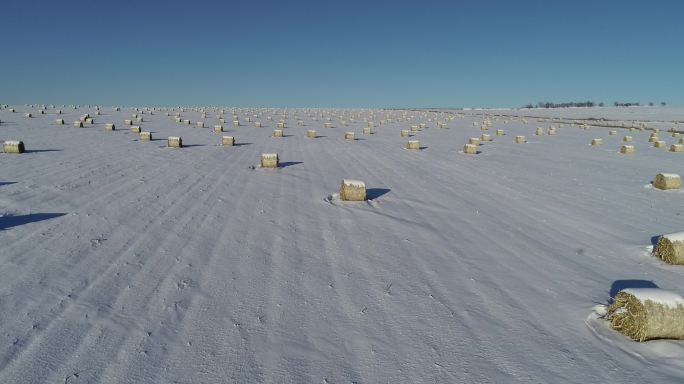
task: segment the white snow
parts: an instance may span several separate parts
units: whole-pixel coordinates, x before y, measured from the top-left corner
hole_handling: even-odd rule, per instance
[[[343,184],[348,185],[354,187],[361,188],[365,188],[365,183],[362,181],[350,179],[343,179]]]
[[[630,288],[622,290],[622,292],[628,293],[634,296],[643,303],[648,300],[673,308],[675,308],[680,305],[684,305],[684,298],[677,293],[672,291],[656,288]]]
[[[532,137],[537,126],[549,127],[551,123],[492,120],[491,132],[504,128],[509,136],[495,136],[478,147],[478,156],[459,153],[469,137],[479,136],[483,111],[462,118],[442,111],[235,110],[241,121],[258,114],[264,128],[242,126],[225,129],[241,145],[221,146],[221,134],[177,123],[160,110],[140,125],[156,137],[183,136],[184,148],[168,152],[165,140],[143,141],[129,130],[105,131],[104,123],[120,123],[134,112],[129,108],[102,108],[94,124],[78,129],[53,124],[54,108],[41,115],[29,106],[16,106],[17,114],[0,108],[0,140],[20,138],[29,145],[24,155],[0,155],[0,383],[181,383],[347,383],[634,382],[667,383],[684,381],[684,343],[669,341],[634,343],[609,328],[590,308],[608,301],[614,289],[643,287],[646,280],[664,289],[681,291],[682,268],[644,259],[644,248],[658,234],[682,231],[684,193],[666,194],[643,188],[660,170],[684,173],[683,156],[649,146],[649,132],[633,131],[636,154],[625,156],[614,153],[622,144],[620,135],[608,136],[608,128],[559,128],[556,136],[534,136],[537,145],[515,145],[515,135]],[[363,180],[372,199],[366,204],[335,204],[340,181],[349,176]],[[279,153],[284,165],[273,172],[255,172],[249,168],[264,153]],[[427,126],[416,134],[425,150],[405,152],[400,130],[422,123]],[[669,116],[684,116],[684,110],[653,108],[652,120],[669,129]],[[344,140],[343,131],[360,131],[374,120],[374,133],[353,141]],[[95,111],[95,107],[61,108],[66,121]],[[270,136],[278,120],[285,119],[287,137],[273,141]],[[633,109],[603,109],[607,116],[629,120]],[[585,146],[594,137],[603,137],[605,151]],[[185,108],[183,119],[199,120],[202,111]],[[315,140],[305,139],[306,129],[318,129],[323,135]],[[332,114],[345,114],[349,126],[342,126]],[[322,128],[326,117],[333,117],[333,128]],[[437,129],[437,121],[445,121],[450,129]],[[215,116],[219,110],[206,108],[207,116]],[[234,110],[225,108],[227,121]]]
[[[665,237],[672,242],[684,242],[684,232],[679,232],[677,233],[673,233],[664,235],[664,237]]]

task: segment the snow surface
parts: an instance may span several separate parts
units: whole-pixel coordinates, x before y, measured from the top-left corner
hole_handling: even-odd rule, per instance
[[[662,234],[681,231],[684,226],[684,193],[663,194],[642,187],[661,171],[684,173],[683,155],[649,146],[647,132],[633,131],[636,154],[620,156],[621,136],[608,136],[608,128],[559,128],[556,136],[533,136],[535,128],[546,123],[492,120],[492,130],[505,129],[509,136],[497,136],[479,146],[478,156],[458,153],[471,136],[479,136],[481,115],[446,121],[448,129],[436,129],[436,122],[454,114],[411,111],[412,121],[395,122],[403,111],[365,111],[348,127],[321,129],[318,139],[305,139],[305,129],[323,128],[324,118],[314,122],[300,110],[306,126],[298,127],[290,109],[285,138],[270,138],[279,114],[258,112],[264,127],[240,126],[226,130],[241,144],[231,147],[220,146],[221,134],[178,123],[164,112],[144,116],[143,128],[158,137],[181,136],[186,147],[169,151],[165,140],[141,141],[130,130],[105,131],[104,124],[124,121],[133,111],[107,108],[86,128],[55,125],[53,110],[27,120],[22,115],[37,109],[18,105],[15,113],[0,109],[0,140],[23,140],[27,153],[0,156],[0,383],[440,383],[557,382],[570,383],[679,382],[684,380],[684,349],[679,341],[635,343],[609,328],[593,306],[604,303],[619,289],[655,286],[680,292],[684,270],[645,254],[644,249]],[[333,198],[344,178],[365,180],[371,202],[349,205]],[[405,152],[400,130],[422,122],[428,126],[416,134],[425,150]],[[270,172],[252,167],[262,153],[279,153],[282,167]],[[363,115],[375,122],[375,133],[347,142],[342,132],[366,127]],[[65,119],[73,119],[95,108],[62,108]],[[630,119],[632,109],[602,109],[613,118]],[[186,109],[183,118],[197,120],[201,112]],[[515,135],[529,135],[527,145],[514,144]],[[597,136],[605,140],[600,148],[585,145]],[[654,119],[672,124],[653,107]],[[379,126],[386,112],[396,120]],[[667,109],[666,114],[684,116],[680,110]]]

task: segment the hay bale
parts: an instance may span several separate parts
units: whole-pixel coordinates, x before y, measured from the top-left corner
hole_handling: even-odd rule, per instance
[[[667,143],[664,141],[659,140],[653,143],[655,144],[653,146],[656,148],[663,148],[667,146]]]
[[[263,153],[261,156],[261,160],[260,164],[261,168],[277,168],[279,165],[279,158],[277,153]]]
[[[625,154],[633,154],[635,150],[635,147],[631,145],[622,145],[620,149],[620,153]]]
[[[515,143],[526,143],[526,141],[525,136],[516,136],[515,141]]]
[[[488,134],[482,134],[480,138],[481,141],[483,142],[487,142],[491,141],[491,136]]]
[[[127,119],[125,121],[124,119],[124,124],[126,125],[130,125],[128,126],[132,125],[133,122],[131,121],[133,120]]]
[[[32,114],[30,113],[26,113],[24,116],[27,118],[32,118]]]
[[[341,184],[340,191],[340,196],[341,200],[346,201],[365,201],[367,197],[365,183],[361,181],[348,179],[344,179]]]
[[[282,130],[283,129],[285,128],[285,123],[283,122],[278,122],[277,124],[277,128]]]
[[[612,328],[635,341],[641,342],[653,339],[675,339],[680,340],[684,339],[684,299],[678,293],[657,288],[628,288],[617,293],[608,309],[607,317]]]
[[[684,265],[684,232],[679,232],[660,236],[656,245],[653,250],[653,254],[665,262],[669,264]]]
[[[409,137],[410,135],[409,130],[401,130],[400,132],[400,136],[403,137]]]
[[[535,135],[542,135],[543,133],[543,128],[539,127],[535,130]]]
[[[65,124],[64,119],[59,118],[61,119],[56,119],[55,122],[57,125],[63,125]]]
[[[93,118],[86,118],[85,121],[86,125],[87,124],[93,125],[94,123],[94,122]]]
[[[196,128],[204,128],[204,122],[202,121],[197,121],[196,124]]]
[[[182,123],[182,118],[180,117],[175,117],[176,124],[177,123]]]
[[[235,144],[235,138],[232,136],[224,136],[223,135],[221,144],[224,146],[234,146]]]
[[[9,141],[4,141],[3,146],[3,152],[9,154],[20,154],[25,152],[25,147],[23,142],[22,141],[12,140],[7,140]]]
[[[624,136],[623,138],[623,142],[632,142],[633,140],[632,136]]]
[[[670,147],[670,152],[684,152],[684,144],[672,144]]]
[[[257,128],[261,128],[262,127],[262,123],[260,122],[254,122],[254,126]]]
[[[233,120],[232,125],[238,127],[236,126],[240,126],[240,124],[239,120]]]
[[[74,121],[73,126],[77,128],[82,128],[83,126],[83,122],[80,120],[76,120],[78,121]]]
[[[477,145],[471,144],[469,143],[464,145],[463,152],[466,154],[477,154]]]
[[[680,138],[678,142],[678,144],[684,144],[684,138]]]
[[[497,129],[496,131],[496,135],[498,136],[502,136],[506,134],[505,133],[503,129]]]
[[[413,132],[417,132],[419,129],[420,128],[416,125],[412,125],[410,128],[410,131]]]
[[[372,133],[372,129],[370,127],[366,127],[362,129],[362,134],[366,135],[370,135]]]
[[[133,133],[140,133],[141,131],[141,127],[136,125],[137,126],[132,126],[130,127],[130,131]]]
[[[283,130],[281,129],[276,129],[275,131],[274,129],[272,136],[275,137],[283,137]]]
[[[648,141],[649,143],[653,143],[658,141],[658,136],[656,135],[657,136],[653,136],[649,137]]]
[[[616,135],[617,131],[613,130],[610,130],[609,133],[609,135]]]
[[[599,146],[603,144],[603,142],[601,138],[594,138],[593,140],[592,138],[591,145],[594,146]]]
[[[664,190],[673,189],[677,189],[681,188],[681,178],[678,174],[670,173],[658,173],[654,179],[653,184],[654,188]]]
[[[330,122],[325,122],[324,124],[324,128],[332,128],[332,123]]]
[[[547,132],[548,135],[556,135],[557,131],[556,132],[556,128],[552,127],[550,127]]]
[[[355,139],[354,134],[354,132],[345,132],[344,137],[345,140],[353,140]]]
[[[679,137],[679,133],[677,132],[673,132],[671,135],[671,137],[675,138],[678,137]]]
[[[213,130],[214,130],[215,133],[219,133],[223,132],[223,126],[221,125],[215,125]]]
[[[406,144],[405,149],[416,150],[420,149],[420,141],[418,140],[409,140]]]
[[[469,140],[468,144],[472,144],[477,146],[478,145],[480,144],[480,140],[479,138],[471,137]]]
[[[167,140],[167,147],[174,148],[182,148],[182,138],[180,137],[169,136]]]
[[[144,132],[140,132],[140,134],[139,136],[141,141],[150,141],[152,140],[152,136],[151,132],[145,131]]]
[[[106,123],[105,126],[105,130],[108,131],[114,131],[115,129],[115,124],[111,123]]]
[[[316,138],[317,136],[317,131],[315,130],[307,130],[306,137],[309,138]]]
[[[185,125],[190,125],[191,123],[192,122],[188,119],[184,119],[183,122]]]

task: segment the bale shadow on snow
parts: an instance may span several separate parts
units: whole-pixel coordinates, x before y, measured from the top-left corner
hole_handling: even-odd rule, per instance
[[[244,146],[251,145],[254,143],[234,143],[233,146]]]
[[[207,145],[205,144],[184,144],[183,143],[182,148],[202,147],[204,147]]]
[[[25,150],[25,153],[33,153],[50,152],[55,152],[64,151],[61,149],[40,149],[36,150]]]
[[[650,240],[651,240],[651,244],[653,245],[654,248],[656,246],[658,241],[661,236],[659,235],[655,235],[657,236],[652,236]]]
[[[611,299],[619,292],[624,289],[631,288],[659,288],[653,281],[643,280],[617,280],[612,283],[609,294]]]
[[[1,182],[0,180],[0,186],[15,184],[17,182]]]
[[[278,166],[278,168],[284,168],[297,165],[300,164],[302,164],[302,162],[299,162],[296,161],[292,162],[280,162]]]
[[[66,215],[66,213],[34,213],[36,214],[19,215],[15,216],[9,215],[0,217],[0,230],[5,230],[9,228],[18,226],[30,223],[51,219],[62,216]]]
[[[378,198],[390,192],[392,190],[385,188],[370,188],[366,190],[366,195],[368,200],[373,200]]]

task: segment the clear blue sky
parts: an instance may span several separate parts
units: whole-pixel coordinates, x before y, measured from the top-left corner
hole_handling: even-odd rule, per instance
[[[162,2],[75,0],[61,1],[3,0],[0,9],[0,103],[70,103],[113,105],[209,105],[315,107],[420,107],[519,106],[540,101],[666,102],[684,107],[684,1],[550,1],[340,1],[166,1]]]

